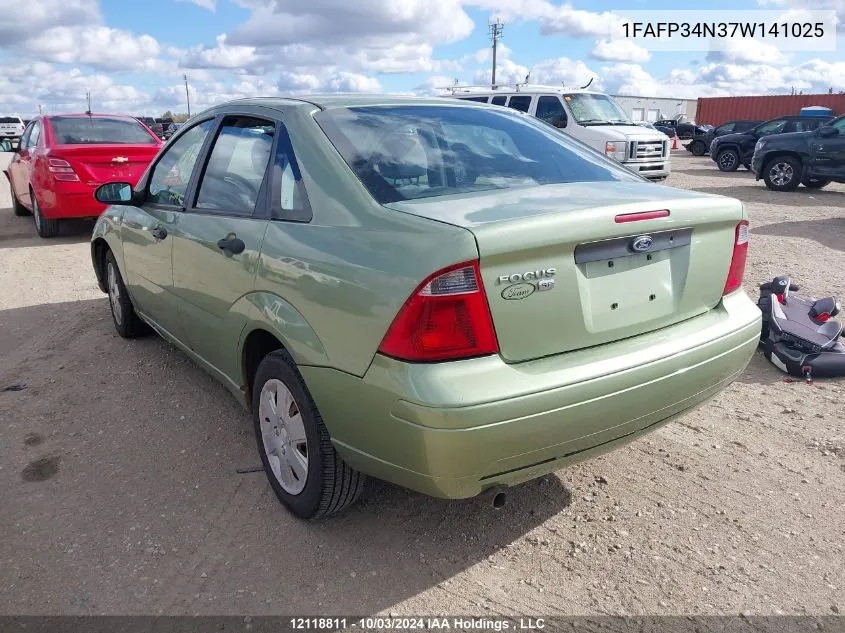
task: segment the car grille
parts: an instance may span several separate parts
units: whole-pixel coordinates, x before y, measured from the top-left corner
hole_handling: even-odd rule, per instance
[[[666,157],[668,150],[668,142],[664,141],[633,141],[631,145],[630,158],[636,160],[648,160],[662,158]]]

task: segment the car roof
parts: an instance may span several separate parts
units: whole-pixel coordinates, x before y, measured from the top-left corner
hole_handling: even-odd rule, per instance
[[[49,114],[41,116],[42,119],[61,118],[85,118],[89,117],[94,118],[108,118],[131,119],[135,119],[136,117],[120,114],[98,113],[91,113],[90,115],[85,113],[70,113],[68,114]]]

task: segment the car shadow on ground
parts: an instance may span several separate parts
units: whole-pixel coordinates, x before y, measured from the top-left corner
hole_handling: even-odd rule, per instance
[[[57,237],[46,239],[38,237],[32,216],[15,216],[12,209],[0,209],[0,248],[10,248],[57,245],[79,243],[91,240],[95,219],[72,219],[60,221],[60,231]]]
[[[774,223],[752,228],[754,235],[760,235],[806,239],[815,241],[822,245],[835,250],[845,251],[845,216],[836,218],[827,218],[815,220],[793,221]],[[832,191],[830,195],[842,195]],[[813,257],[809,252],[807,257]]]
[[[672,169],[672,173],[677,173],[698,176],[707,176],[711,175],[729,179],[753,179],[753,173],[742,168],[733,172],[720,172],[714,163],[711,168],[704,166],[692,169]],[[695,190],[698,191],[697,187]]]
[[[731,184],[724,187],[704,187],[696,188],[697,192],[710,193],[738,198],[748,203],[792,207],[798,206],[805,207],[825,207],[845,204],[845,196],[840,192],[834,191],[812,190],[801,187],[793,192],[776,192],[767,190],[762,182],[756,184],[752,183],[748,185],[737,185]]]
[[[262,471],[239,475],[235,469],[260,465],[250,417],[224,388],[180,351],[156,336],[127,341],[115,335],[106,298],[0,310],[0,330],[8,335],[0,346],[0,386],[25,385],[23,390],[0,391],[0,463],[5,464],[8,483],[0,491],[5,536],[0,545],[0,560],[14,561],[16,580],[7,608],[23,610],[24,600],[49,584],[52,611],[62,613],[297,613],[372,614],[431,589],[453,593],[443,582],[506,548],[570,505],[570,491],[553,475],[510,489],[506,507],[496,511],[489,500],[446,501],[423,496],[386,483],[371,481],[363,501],[339,516],[315,523],[295,519],[277,502]],[[465,610],[476,607],[454,592],[450,600]],[[85,588],[71,580],[86,577]]]

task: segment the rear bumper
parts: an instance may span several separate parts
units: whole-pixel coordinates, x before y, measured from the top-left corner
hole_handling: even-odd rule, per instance
[[[756,349],[760,331],[760,311],[741,290],[724,299],[720,306],[701,316],[660,331],[597,347],[518,364],[506,364],[497,356],[440,364],[407,364],[378,355],[363,379],[328,368],[304,367],[300,368],[337,448],[351,466],[363,472],[437,497],[469,498],[494,485],[515,485],[624,444],[697,406],[720,391],[743,371]]]
[[[95,187],[80,183],[67,183],[55,182],[52,190],[43,190],[37,191],[39,205],[45,218],[50,219],[80,218],[97,217],[105,210],[106,205],[97,202],[94,196]]]
[[[662,179],[670,176],[670,162],[669,158],[650,161],[626,162],[621,164],[631,171],[649,179]]]

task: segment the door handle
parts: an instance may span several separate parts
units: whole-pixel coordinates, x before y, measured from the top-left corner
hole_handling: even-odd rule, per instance
[[[156,226],[150,233],[158,240],[162,240],[166,238],[168,234],[167,230],[162,226]]]
[[[218,248],[222,250],[228,251],[234,254],[239,254],[245,250],[245,243],[240,239],[236,237],[228,237],[219,240],[217,243]]]

